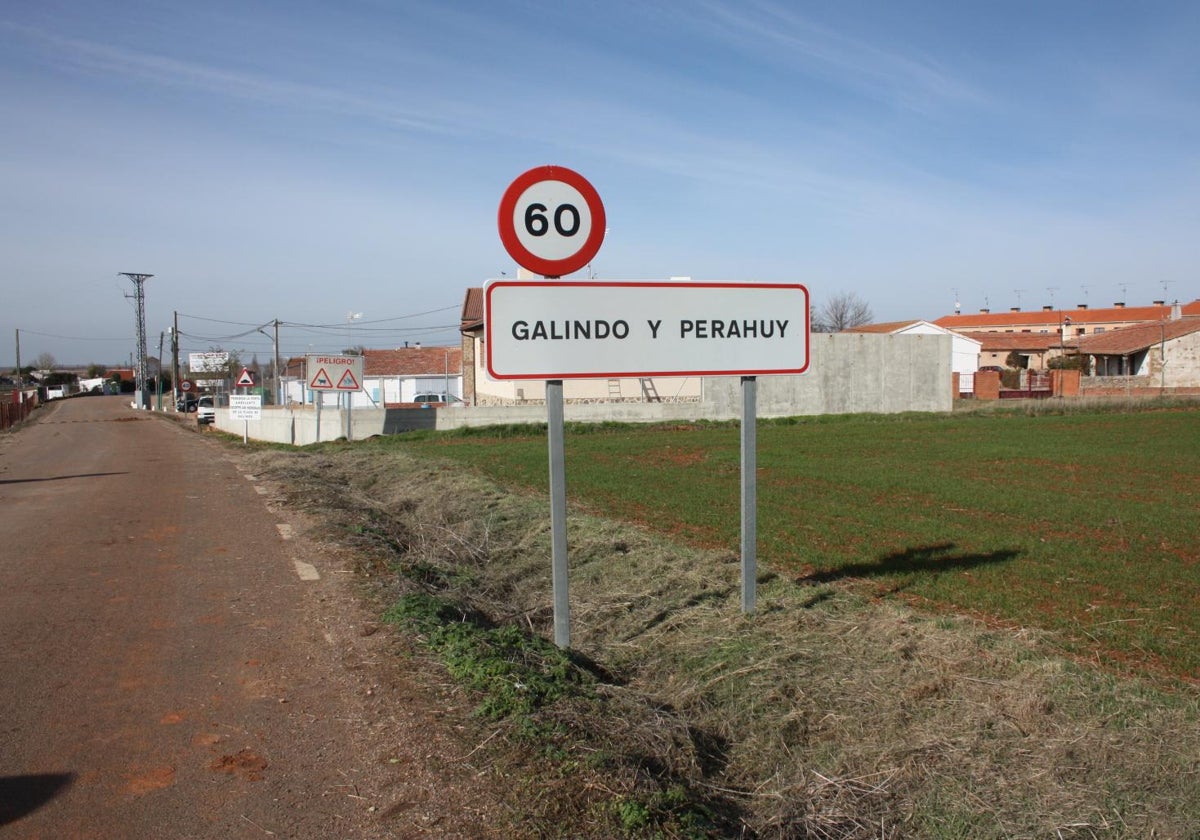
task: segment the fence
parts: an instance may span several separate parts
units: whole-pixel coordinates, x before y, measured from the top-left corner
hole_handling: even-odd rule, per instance
[[[0,430],[5,430],[26,419],[39,404],[38,396],[36,391],[30,391],[12,390],[10,398],[0,398]]]

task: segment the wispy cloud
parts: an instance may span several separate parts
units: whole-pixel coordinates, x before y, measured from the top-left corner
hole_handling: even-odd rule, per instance
[[[916,111],[923,111],[948,103],[982,102],[987,98],[982,92],[929,56],[890,49],[822,26],[782,5],[766,2],[723,2],[719,0],[706,0],[702,6],[711,18],[713,31],[721,37],[736,41],[746,50],[760,55],[765,44],[776,48],[769,53],[773,61],[857,91],[862,94]]]
[[[426,102],[409,108],[394,102],[365,97],[358,93],[332,87],[298,83],[268,76],[206,65],[92,41],[67,37],[2,20],[0,27],[38,44],[56,60],[84,70],[131,78],[167,86],[181,87],[221,96],[266,103],[283,107],[366,118],[400,130],[439,134],[462,134],[469,128],[466,123],[431,112]],[[452,113],[452,103],[446,103],[441,112],[444,116]]]

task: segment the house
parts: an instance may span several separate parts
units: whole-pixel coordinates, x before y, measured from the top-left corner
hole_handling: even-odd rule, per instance
[[[463,399],[469,405],[521,405],[542,403],[545,399],[545,382],[535,380],[501,381],[488,376],[486,364],[484,296],[482,287],[471,287],[466,290],[461,311],[460,332],[462,336],[463,382]],[[563,398],[566,403],[698,402],[702,397],[703,377],[629,377],[609,379],[566,379],[563,386]]]
[[[1084,379],[1085,390],[1115,385],[1127,394],[1131,388],[1158,390],[1172,389],[1177,392],[1200,393],[1200,317],[1178,317],[1134,325],[1102,334],[1086,336],[1076,340],[1072,352],[1091,357],[1092,376]]]
[[[395,349],[367,349],[363,351],[363,381],[359,390],[350,392],[353,408],[381,408],[416,404],[416,397],[423,395],[446,396],[436,402],[454,402],[462,399],[462,348],[450,346],[425,347],[417,344]],[[311,404],[319,400],[323,406],[338,404],[341,393],[334,391],[314,391],[308,388],[304,357],[293,357],[288,360],[284,373],[285,399],[292,403]]]
[[[1048,368],[1048,359],[1062,354],[1062,344],[1058,335],[1050,333],[1004,332],[970,332],[962,334],[977,341],[980,345],[979,367],[1018,367],[1033,370],[1044,370]],[[1009,359],[1014,353],[1023,358],[1023,364],[1009,365]]]

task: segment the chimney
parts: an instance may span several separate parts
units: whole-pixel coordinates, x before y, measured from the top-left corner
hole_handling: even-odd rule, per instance
[[[1087,310],[1088,308],[1088,304],[1084,303],[1085,304],[1077,304],[1077,309],[1082,310]]]
[[[421,349],[421,341],[420,343],[419,341],[414,343],[414,348],[418,350]]]
[[[990,312],[990,308],[980,308],[980,313],[983,314],[989,314]]]
[[[1171,305],[1170,321],[1177,321],[1182,319],[1182,308],[1180,303],[1177,301]]]
[[[1010,312],[1020,312],[1021,310],[1019,306],[1013,306],[1015,307],[1010,307]]]
[[[1042,311],[1046,312],[1053,311],[1054,306],[1050,305],[1043,305],[1042,310]]]
[[[1165,305],[1165,301],[1163,300],[1155,300],[1152,305],[1157,306],[1163,306]]]
[[[1123,302],[1115,302],[1113,305],[1114,308],[1121,309],[1125,307],[1125,303]]]

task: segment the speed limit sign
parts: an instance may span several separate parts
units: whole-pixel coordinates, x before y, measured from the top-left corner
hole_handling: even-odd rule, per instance
[[[592,260],[603,242],[605,231],[605,215],[603,205],[596,190],[583,176],[567,168],[558,166],[543,166],[529,170],[513,181],[504,194],[498,210],[498,223],[501,240],[510,256],[522,267],[547,277],[559,277],[578,270]]]

